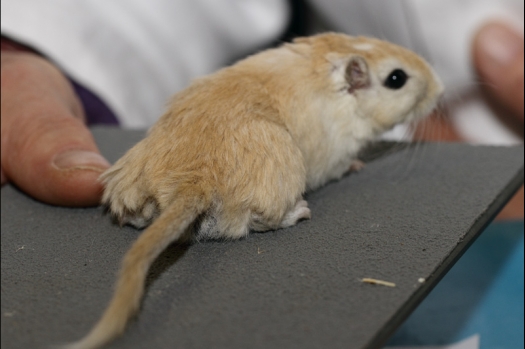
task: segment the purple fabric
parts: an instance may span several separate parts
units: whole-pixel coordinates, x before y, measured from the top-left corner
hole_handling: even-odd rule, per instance
[[[103,124],[110,125],[119,125],[119,122],[115,115],[107,105],[97,96],[88,89],[69,78],[69,79],[72,84],[77,95],[81,101],[85,112],[87,125]],[[41,55],[37,50],[13,40],[3,35],[1,37],[1,50],[14,51],[30,52]]]
[[[119,122],[115,115],[107,105],[97,96],[85,87],[70,79],[76,93],[83,105],[86,117],[87,125],[103,124],[110,125],[119,125]]]

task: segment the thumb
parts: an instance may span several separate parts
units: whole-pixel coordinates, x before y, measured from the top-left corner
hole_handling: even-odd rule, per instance
[[[506,107],[519,119],[523,122],[524,115],[524,36],[505,24],[497,22],[491,22],[480,29],[475,37],[473,45],[473,54],[474,64],[480,76],[489,92],[502,104]]]
[[[109,163],[100,155],[91,133],[83,123],[83,113],[80,103],[66,78],[50,63],[40,58],[24,55],[21,59],[17,56],[2,57],[1,138],[2,143],[1,152],[2,171],[6,178],[32,197],[50,204],[72,206],[89,206],[98,204],[102,191],[102,186],[97,179],[104,170],[109,167]]]

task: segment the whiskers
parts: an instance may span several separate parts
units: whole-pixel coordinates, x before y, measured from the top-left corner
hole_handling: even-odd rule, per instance
[[[436,146],[428,146],[431,142],[449,142],[458,141],[459,137],[454,130],[448,112],[447,103],[441,100],[432,114],[426,118],[416,120],[412,122],[404,127],[397,129],[401,132],[395,133],[395,138],[391,137],[377,141],[369,146],[360,154],[360,158],[366,162],[370,162],[382,157],[392,156],[396,158],[389,170],[392,183],[398,183],[410,180],[419,165],[423,163],[427,166],[426,160],[440,158],[434,154],[428,152],[439,152],[442,147]],[[438,166],[438,164],[429,164],[432,166]]]
[[[433,113],[427,117],[413,122],[411,126],[414,136],[412,141],[431,141],[438,142],[447,141],[449,142],[454,141],[458,141],[460,138],[454,129],[453,123],[449,111],[449,104],[444,101],[440,101]]]

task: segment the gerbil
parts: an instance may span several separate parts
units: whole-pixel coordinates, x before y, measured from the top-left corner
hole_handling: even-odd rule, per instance
[[[401,47],[376,39],[328,33],[309,37],[299,38],[288,44],[256,54],[211,75],[196,80],[186,89],[174,96],[166,112],[150,130],[146,138],[137,144],[100,177],[105,186],[103,202],[121,223],[142,227],[152,222],[126,254],[113,298],[101,319],[86,337],[68,348],[84,349],[100,347],[122,333],[129,318],[139,308],[148,269],[157,256],[172,242],[190,238],[238,239],[246,236],[250,230],[263,231],[289,227],[301,220],[310,218],[310,211],[302,196],[305,191],[317,188],[330,180],[340,178],[357,160],[358,151],[377,136],[399,123],[415,120],[428,114],[434,108],[443,88],[431,67],[419,56]]]

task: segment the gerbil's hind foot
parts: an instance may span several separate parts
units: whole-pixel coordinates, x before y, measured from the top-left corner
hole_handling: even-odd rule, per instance
[[[308,204],[306,200],[298,200],[296,204],[293,209],[288,212],[283,219],[281,223],[280,227],[283,228],[289,227],[297,224],[299,221],[309,219],[311,218],[311,211],[307,206]]]
[[[105,187],[102,202],[115,219],[121,226],[129,224],[137,228],[143,228],[149,225],[160,214],[160,210],[158,202],[150,193],[143,180],[115,166],[116,169],[111,168],[105,173],[101,177]]]
[[[140,229],[145,227],[149,225],[160,213],[157,203],[153,199],[149,199],[136,211],[130,211],[125,208],[122,214],[114,215],[119,225],[122,226],[128,224]]]

